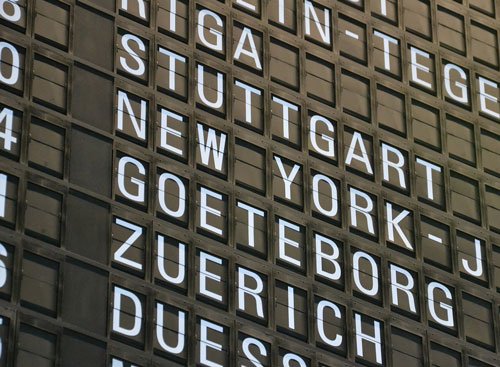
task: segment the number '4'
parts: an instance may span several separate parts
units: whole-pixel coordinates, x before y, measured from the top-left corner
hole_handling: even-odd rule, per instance
[[[4,131],[2,132],[0,129],[0,137],[3,141],[3,148],[9,151],[13,150],[12,149],[12,144],[17,144],[17,138],[13,136],[13,120],[14,114],[12,110],[7,108],[3,108],[0,113],[0,125],[5,123]]]

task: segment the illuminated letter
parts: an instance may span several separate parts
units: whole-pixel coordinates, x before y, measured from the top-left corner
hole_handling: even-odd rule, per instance
[[[7,176],[4,174],[0,174],[0,217],[5,217],[6,202],[7,186]]]
[[[334,140],[333,136],[334,132],[334,125],[330,121],[323,117],[319,115],[315,115],[310,118],[310,138],[311,144],[315,150],[317,152],[327,157],[331,158],[335,157]],[[318,136],[316,133],[316,127],[319,120],[326,125],[328,131],[332,133],[332,137],[322,133],[320,139],[324,141],[327,145],[327,149],[322,149],[319,145],[317,140]]]
[[[362,333],[362,322],[360,314],[355,313],[355,322],[356,344],[356,355],[364,358],[363,347],[363,340],[373,343],[375,347],[376,361],[377,363],[381,364],[383,363],[382,348],[381,329],[380,322],[374,320],[374,324],[373,326],[375,335],[373,336]]]
[[[197,88],[198,94],[203,103],[208,106],[214,109],[217,109],[223,106],[224,98],[224,74],[217,72],[217,98],[215,102],[208,101],[205,95],[204,90],[204,66],[199,63],[197,67],[198,73]]]
[[[204,252],[200,252],[200,267],[199,278],[200,276],[199,285],[199,289],[200,293],[208,297],[216,300],[222,302],[223,298],[222,296],[207,289],[207,279],[220,283],[222,278],[217,274],[210,272],[207,268],[207,261],[220,265],[224,264],[223,263],[222,259],[211,255]]]
[[[478,239],[474,239],[475,255],[474,255],[476,266],[475,264],[476,270],[472,270],[472,268],[471,268],[468,260],[463,258],[462,260],[462,264],[467,273],[468,273],[473,276],[478,277],[482,276],[483,272],[482,258],[481,245],[481,241]]]
[[[284,183],[285,195],[286,199],[291,200],[292,200],[291,195],[291,186],[300,168],[300,165],[296,164],[294,166],[291,171],[289,175],[286,174],[285,168],[280,157],[275,155],[274,157],[277,163],[277,165]]]
[[[285,0],[278,0],[278,13],[279,11],[278,19],[279,23],[284,24],[285,24],[285,6],[284,4]]]
[[[353,159],[354,159],[365,164],[366,169],[367,173],[372,175],[373,171],[370,162],[362,136],[359,132],[354,132],[351,142],[349,146],[348,153],[345,162],[348,165],[350,165]],[[355,153],[356,149],[356,145],[358,145],[362,155]]]
[[[200,361],[203,365],[211,367],[224,367],[223,365],[219,364],[208,359],[207,351],[209,348],[220,352],[223,350],[221,345],[213,341],[208,339],[208,328],[222,334],[224,331],[223,327],[203,319],[200,319]]]
[[[141,162],[131,157],[125,156],[120,159],[118,165],[118,187],[120,192],[127,198],[133,201],[138,202],[144,202],[145,198],[145,182],[139,179],[134,177],[130,177],[130,182],[134,184],[137,188],[137,194],[135,195],[128,192],[125,186],[125,168],[127,164],[131,164],[135,166],[138,170],[141,175],[146,175],[146,170],[144,166],[143,166]]]
[[[256,10],[256,9],[255,5],[249,3],[243,0],[236,0],[235,2],[241,6],[246,8],[255,12]]]
[[[461,96],[457,96],[453,91],[451,87],[451,80],[450,76],[451,70],[457,71],[462,79],[467,83],[467,75],[463,69],[454,64],[449,63],[444,66],[444,84],[446,92],[450,95],[450,97],[456,101],[461,103],[468,104],[468,98],[467,85],[459,82],[455,82],[454,85],[461,90]]]
[[[215,130],[211,128],[208,129],[208,136],[206,142],[204,132],[203,125],[197,124],[198,137],[198,141],[202,163],[209,166],[210,160],[210,153],[212,153],[215,168],[219,171],[222,171],[222,166],[223,162],[226,143],[226,134],[220,132],[220,145],[217,144],[217,139]]]
[[[161,209],[168,215],[173,217],[178,218],[182,217],[185,213],[186,209],[186,189],[181,179],[174,175],[170,173],[165,172],[160,175],[158,185],[158,198]],[[168,207],[165,199],[166,189],[166,180],[171,180],[177,185],[178,189],[178,195],[171,195],[178,198],[178,206],[177,210],[173,210]]]
[[[242,54],[246,55],[253,59],[255,63],[255,67],[259,70],[262,70],[262,68],[258,53],[254,41],[252,32],[250,28],[244,27],[236,48],[234,55],[234,60],[238,60]],[[246,41],[248,40],[250,47],[250,51],[243,47]]]
[[[124,362],[115,358],[113,358],[111,362],[111,367],[124,367]],[[136,365],[130,364],[130,367],[139,367]]]
[[[324,215],[329,217],[333,217],[337,214],[338,210],[338,205],[337,188],[333,180],[326,176],[321,174],[317,174],[313,176],[312,184],[313,196],[313,201],[315,206],[318,211]],[[331,201],[331,209],[329,210],[324,209],[321,205],[319,194],[319,182],[321,181],[325,182],[330,187]]]
[[[0,132],[0,139],[4,140],[3,148],[6,150],[11,151],[12,145],[17,143],[17,138],[13,136],[13,120],[14,114],[12,110],[4,107],[0,113],[0,123],[5,120],[5,127],[4,132]]]
[[[248,85],[237,80],[235,80],[235,85],[244,89],[245,91],[245,122],[249,123],[250,125],[252,122],[252,104],[251,99],[252,94],[255,94],[259,96],[262,94],[260,90],[252,87]]]
[[[339,249],[336,243],[332,240],[319,234],[315,234],[315,253],[316,273],[321,276],[325,277],[332,280],[336,280],[340,279],[341,275],[341,269],[340,264],[336,261],[339,257]],[[333,273],[328,272],[323,269],[323,261],[327,261],[331,263],[335,269]],[[322,251],[322,244],[326,244],[332,249],[332,254],[327,254]]]
[[[299,367],[307,367],[307,365],[305,361],[299,356],[295,354],[291,353],[288,353],[283,356],[283,367],[291,367],[291,366],[290,362],[293,361],[298,363]]]
[[[221,194],[210,190],[204,187],[200,187],[200,192],[201,199],[200,206],[200,225],[204,228],[221,236],[223,235],[223,230],[213,226],[207,223],[207,214],[216,215],[214,216],[220,217],[222,216],[220,211],[214,208],[208,206],[207,201],[207,195],[218,200],[222,201],[223,198]]]
[[[137,0],[138,5],[139,9],[139,14],[141,18],[146,19],[146,9],[145,5],[144,0]],[[128,13],[128,0],[121,0],[121,9],[126,10]]]
[[[376,30],[373,30],[374,35],[383,39],[383,45],[384,51],[383,49],[384,57],[384,69],[391,71],[390,54],[390,44],[394,44],[397,45],[399,44],[398,40],[387,35]],[[384,2],[384,6],[385,4],[385,0],[381,0]],[[384,7],[381,9],[385,10]]]
[[[416,159],[416,163],[423,165],[426,169],[427,192],[427,198],[434,201],[433,185],[433,181],[432,177],[433,177],[432,171],[435,171],[439,173],[441,172],[441,168],[438,166],[417,157]]]
[[[405,159],[403,155],[399,150],[384,143],[382,143],[382,155],[383,175],[383,179],[389,182],[390,178],[389,173],[389,167],[393,168],[397,171],[399,179],[399,187],[406,189],[405,174],[403,169],[405,165]],[[397,156],[397,162],[393,162],[389,160],[389,152],[390,152]]]
[[[144,62],[137,54],[129,45],[129,41],[134,42],[138,47],[140,51],[146,51],[146,47],[143,41],[138,37],[134,35],[130,34],[126,34],[122,36],[121,41],[122,46],[124,49],[135,61],[138,64],[136,68],[133,68],[128,65],[126,58],[121,56],[119,59],[121,66],[128,72],[133,75],[141,76],[145,73],[146,69]]]
[[[324,309],[327,308],[333,309],[334,315],[337,319],[341,319],[341,312],[338,306],[330,301],[323,300],[318,303],[317,308],[317,314],[316,319],[317,323],[318,333],[322,341],[328,345],[333,347],[337,347],[341,345],[343,339],[342,335],[337,334],[335,339],[329,339],[326,334],[324,328]]]
[[[209,48],[218,51],[223,51],[223,36],[221,32],[213,28],[208,28],[208,32],[215,36],[216,43],[211,43],[206,39],[204,31],[207,29],[205,26],[205,17],[209,16],[213,18],[219,27],[223,27],[224,25],[223,21],[219,15],[207,9],[203,9],[199,11],[198,18],[198,24],[197,26],[198,36],[202,43]]]
[[[411,291],[414,287],[414,280],[411,274],[405,269],[395,265],[390,264],[390,275],[392,303],[397,306],[399,306],[398,290],[399,290],[406,294],[408,298],[409,307],[412,312],[416,313],[416,306],[414,297]],[[398,283],[397,278],[398,278],[398,274],[402,275],[407,279],[407,284]]]
[[[6,42],[0,42],[0,67],[4,63],[8,65],[5,61],[2,61],[3,57],[2,56],[5,48],[10,51],[12,58],[12,66],[10,64],[11,72],[10,78],[5,76],[2,71],[7,69],[7,67],[0,69],[0,82],[4,83],[8,85],[12,85],[16,84],[19,78],[20,62],[20,56],[17,49],[13,45]]]
[[[2,358],[3,352],[3,341],[4,343],[3,339],[0,338],[0,358]],[[3,325],[3,318],[0,317],[0,325]]]
[[[170,276],[165,268],[165,264],[167,261],[166,257],[165,250],[164,236],[158,234],[158,247],[157,264],[159,272],[163,279],[173,284],[180,284],[184,281],[185,277],[186,257],[186,248],[185,244],[179,242],[179,252],[178,261],[171,261],[173,264],[177,263],[178,267],[178,273],[176,277]]]
[[[272,96],[272,101],[277,103],[281,105],[282,106],[283,120],[283,136],[286,140],[290,138],[289,129],[289,110],[298,111],[298,106],[297,106],[286,101],[281,99],[281,98],[274,96]]]
[[[294,288],[288,285],[287,290],[287,299],[288,319],[288,327],[291,329],[295,329],[295,315],[294,313],[295,309]]]
[[[353,274],[354,282],[359,289],[365,294],[369,296],[376,296],[379,290],[378,273],[378,267],[376,262],[373,257],[366,253],[361,251],[357,251],[353,256]],[[365,274],[371,276],[372,280],[372,286],[370,289],[363,287],[365,286],[361,283],[360,274],[360,257],[366,260],[370,263],[371,269],[371,274]]]
[[[385,16],[387,16],[387,1],[385,0],[380,0],[381,14]]]
[[[442,319],[437,315],[435,307],[436,307],[434,300],[434,291],[436,288],[442,291],[447,299],[452,300],[452,294],[448,288],[441,284],[436,282],[430,282],[427,287],[427,294],[429,311],[434,320],[440,324],[447,327],[454,327],[453,312],[453,306],[446,304],[442,302],[439,302],[439,306],[445,311],[446,315],[446,319]]]
[[[16,3],[20,0],[0,0],[0,17],[2,17],[7,20],[11,22],[16,22],[20,20],[21,18],[21,9],[19,5]],[[6,5],[10,5],[12,8],[12,14],[9,14],[6,10]]]
[[[177,345],[173,347],[168,345],[165,340],[164,335],[164,305],[158,301],[157,303],[156,333],[158,343],[161,348],[167,352],[174,354],[180,354],[184,349],[185,341],[186,327],[185,316],[186,316],[185,312],[178,310],[178,322],[177,341]],[[168,332],[172,331],[172,326],[168,326]]]
[[[170,4],[169,23],[169,29],[170,31],[175,33],[176,31],[176,26],[177,6],[177,0],[170,0]]]
[[[417,60],[417,55],[421,56],[427,59],[430,59],[430,54],[414,47],[410,47],[411,59],[411,80],[427,88],[432,89],[432,85],[428,82],[419,78],[418,73],[419,70],[426,73],[430,73],[430,69],[426,66],[418,63]]]
[[[125,289],[115,286],[114,289],[113,314],[112,330],[119,333],[124,335],[133,337],[139,335],[141,330],[142,318],[142,306],[139,298],[133,293]],[[129,329],[121,326],[120,327],[121,307],[122,297],[126,297],[133,302],[135,311],[134,319],[134,323],[133,327]]]
[[[405,245],[408,249],[413,251],[413,247],[409,240],[401,228],[399,223],[407,217],[410,213],[407,209],[398,214],[396,218],[393,218],[393,214],[392,205],[390,202],[386,202],[387,229],[388,239],[393,242],[395,242],[394,229],[395,229]]]
[[[165,149],[179,156],[183,156],[183,151],[175,146],[168,144],[167,139],[168,135],[172,135],[178,138],[182,138],[182,134],[180,131],[176,130],[168,125],[168,118],[172,118],[181,122],[184,122],[183,117],[177,114],[162,108],[161,111],[161,118],[160,141],[160,146]]]
[[[324,30],[312,2],[306,0],[305,3],[304,15],[305,21],[305,34],[311,36],[311,16],[324,43],[329,45],[331,41],[330,40],[330,12],[328,8],[324,8]]]
[[[124,116],[125,108],[127,114],[132,122],[136,135],[139,139],[146,140],[146,127],[147,101],[141,99],[141,116],[139,122],[137,119],[130,103],[127,93],[118,90],[118,107],[117,129],[123,131],[124,127]]]
[[[481,111],[485,113],[498,119],[500,119],[500,113],[494,111],[490,109],[486,106],[487,101],[498,104],[498,98],[491,94],[487,94],[485,87],[486,85],[490,87],[494,88],[498,90],[498,85],[494,82],[480,76],[478,77],[479,87],[479,93],[480,107]]]
[[[6,284],[7,280],[7,275],[8,275],[7,271],[7,267],[4,261],[0,259],[0,288],[1,288]],[[7,249],[6,249],[4,245],[0,243],[0,256],[7,257],[8,255]]]
[[[238,267],[237,272],[238,270],[238,309],[245,311],[245,294],[249,295],[255,299],[257,315],[262,318],[264,318],[264,313],[262,300],[259,294],[264,290],[264,285],[262,280],[258,274],[244,268]],[[256,288],[251,288],[245,285],[245,277],[249,277],[253,279],[256,284]]]
[[[123,257],[123,256],[128,249],[133,246],[136,240],[141,236],[143,232],[143,228],[132,223],[126,221],[116,217],[115,222],[116,224],[132,231],[132,233],[128,239],[114,252],[113,259],[116,261],[139,270],[142,271],[143,267],[142,264],[127,258]]]
[[[374,226],[373,219],[370,214],[373,209],[373,202],[369,195],[361,191],[351,187],[349,190],[350,192],[350,217],[352,226],[357,227],[357,214],[355,213],[360,213],[365,216],[367,223],[368,230],[371,234],[375,235],[375,231]],[[362,207],[357,204],[357,197],[362,197],[366,202],[366,207]]]
[[[278,222],[279,224],[279,258],[286,261],[299,267],[301,266],[301,261],[287,255],[286,254],[286,246],[289,245],[296,248],[299,248],[299,243],[290,239],[286,237],[285,229],[288,228],[297,232],[300,232],[300,227],[297,225],[286,221],[280,218]]]
[[[264,367],[257,359],[256,357],[251,354],[249,346],[252,345],[256,346],[259,350],[260,354],[263,356],[267,356],[267,351],[263,343],[257,339],[250,337],[248,337],[243,340],[242,345],[242,349],[244,354],[247,358],[254,366],[259,367]],[[242,365],[242,367],[246,367],[248,366]]]
[[[186,62],[186,58],[161,47],[159,47],[159,52],[164,55],[168,56],[169,60],[168,71],[169,71],[168,78],[168,89],[175,91],[176,87],[175,81],[176,77],[176,61],[178,61],[185,64]]]
[[[265,217],[265,212],[256,208],[250,206],[244,203],[238,201],[237,204],[238,207],[243,209],[247,211],[248,215],[248,226],[247,224],[248,230],[248,246],[253,247],[255,247],[255,215],[257,215],[261,217]]]

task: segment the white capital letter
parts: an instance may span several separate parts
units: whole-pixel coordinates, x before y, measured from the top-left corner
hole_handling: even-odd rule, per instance
[[[200,192],[201,200],[200,205],[200,225],[204,228],[221,236],[223,235],[223,230],[207,223],[207,214],[216,215],[214,216],[220,217],[222,216],[221,212],[214,208],[208,206],[207,201],[207,197],[209,196],[218,200],[222,201],[223,198],[221,194],[210,190],[204,187],[200,187]]]
[[[379,290],[378,267],[376,262],[374,258],[368,254],[361,251],[357,251],[353,256],[353,272],[354,282],[359,289],[365,294],[371,296],[376,296]],[[365,274],[371,276],[372,280],[372,284],[371,288],[367,288],[361,283],[360,274],[360,259],[362,258],[368,261],[371,267],[371,274]]]
[[[282,106],[283,126],[283,137],[286,139],[290,139],[289,128],[289,110],[296,111],[296,113],[299,109],[298,106],[290,103],[278,97],[274,96],[272,96],[272,101],[277,103],[281,105]]]
[[[112,330],[121,334],[133,337],[139,335],[141,330],[142,322],[142,306],[140,300],[137,295],[125,289],[115,286],[114,288],[113,317]],[[134,307],[135,311],[133,327],[129,329],[121,326],[120,324],[121,318],[121,307],[122,297],[126,297],[134,303]]]
[[[18,0],[0,0],[0,17],[2,17],[7,20],[11,22],[16,22],[20,20],[21,18],[21,9],[19,5],[17,4]],[[7,13],[7,5],[10,5],[12,8],[12,14]]]
[[[164,306],[161,302],[157,302],[157,311],[156,330],[156,334],[157,340],[162,349],[163,349],[167,352],[174,354],[180,354],[184,349],[185,341],[186,328],[186,324],[185,320],[186,316],[185,312],[179,310],[178,313],[177,346],[169,346],[166,342],[164,336],[164,328],[168,328],[170,333],[172,329],[172,326],[164,327]]]
[[[377,363],[382,364],[383,362],[382,350],[381,327],[380,322],[374,320],[374,336],[369,335],[362,332],[362,322],[360,314],[355,313],[355,322],[356,344],[356,354],[362,357],[364,356],[363,349],[363,340],[373,343],[375,347],[376,361]]]
[[[247,211],[248,215],[247,219],[248,221],[248,246],[253,247],[255,247],[255,215],[257,215],[261,217],[265,217],[265,212],[263,211],[238,201],[237,204],[238,207],[243,209]]]
[[[373,171],[371,165],[362,136],[359,132],[354,132],[351,142],[348,149],[348,153],[345,162],[347,165],[351,165],[353,159],[365,164],[366,170],[368,174],[372,175]],[[362,155],[356,153],[356,145],[358,145]]]
[[[170,262],[178,265],[178,273],[176,277],[171,276],[167,273],[167,269],[165,269],[165,263],[169,260],[166,258],[165,249],[164,236],[158,234],[158,247],[157,264],[159,272],[163,279],[173,284],[180,284],[184,281],[185,277],[186,259],[186,245],[182,243],[178,242],[179,248],[179,253],[177,261],[171,260]]]
[[[433,176],[432,172],[435,171],[439,173],[441,172],[441,167],[440,167],[422,159],[417,157],[416,159],[416,163],[423,165],[426,169],[427,192],[427,198],[434,201],[433,184]]]
[[[447,299],[452,300],[452,293],[447,287],[442,284],[435,282],[430,282],[427,287],[427,294],[429,311],[431,315],[435,321],[442,325],[450,328],[454,327],[453,312],[453,306],[439,301],[439,306],[445,311],[446,315],[446,319],[443,319],[438,316],[436,312],[436,305],[434,299],[434,290],[438,289],[442,291]]]
[[[147,101],[142,99],[141,100],[141,115],[139,121],[137,120],[136,116],[129,99],[128,94],[122,91],[118,91],[117,129],[123,132],[124,128],[124,112],[127,114],[132,122],[136,135],[139,139],[144,140],[146,139],[147,108]]]
[[[217,142],[217,134],[215,130],[211,128],[208,128],[207,139],[205,142],[205,135],[203,125],[199,124],[197,125],[198,137],[198,142],[202,163],[209,166],[210,160],[210,155],[212,155],[214,162],[214,166],[218,171],[222,171],[222,168],[226,143],[226,134],[222,133],[219,134],[220,138],[220,146]]]
[[[260,276],[256,273],[238,266],[238,309],[245,311],[245,294],[247,294],[254,298],[256,305],[257,315],[262,318],[264,317],[263,303],[260,294],[264,288],[264,284]],[[256,288],[251,288],[245,285],[245,277],[249,277],[254,280],[256,284]]]
[[[325,332],[324,327],[324,312],[325,308],[329,308],[334,311],[334,315],[337,319],[341,319],[341,312],[338,306],[335,304],[326,300],[323,300],[318,303],[317,308],[317,314],[316,319],[317,323],[318,333],[322,341],[328,345],[333,347],[337,347],[341,345],[343,339],[342,335],[337,334],[335,339],[328,338]]]
[[[330,43],[330,11],[328,8],[324,8],[324,24],[321,23],[314,6],[310,1],[306,0],[305,3],[304,15],[305,21],[305,34],[311,36],[311,18],[313,19],[321,38],[323,42],[329,45]]]
[[[200,252],[200,271],[199,278],[200,276],[199,284],[199,288],[200,293],[208,297],[216,300],[222,303],[223,297],[220,295],[207,289],[207,278],[221,284],[222,279],[220,275],[210,272],[207,268],[207,261],[220,265],[224,264],[221,258],[216,257],[204,252]]]
[[[176,218],[180,218],[185,214],[186,208],[186,189],[182,180],[178,177],[170,173],[166,172],[160,175],[158,185],[158,200],[161,208],[166,214]],[[178,202],[178,206],[176,210],[170,209],[167,205],[165,198],[166,190],[166,184],[167,180],[170,180],[176,184],[178,188],[178,195],[170,195],[177,198]]]
[[[224,331],[223,327],[203,319],[200,319],[200,362],[205,365],[211,367],[225,367],[218,363],[212,361],[208,359],[208,348],[213,349],[220,352],[223,350],[221,345],[213,341],[208,339],[208,328],[222,334]]]
[[[146,9],[145,5],[144,0],[137,0],[139,9],[139,14],[141,18],[145,19],[147,18],[146,13]],[[128,0],[122,0],[121,3],[121,9],[126,10],[128,13]]]
[[[327,157],[331,158],[335,157],[335,153],[334,136],[333,138],[334,130],[334,125],[327,119],[319,115],[315,115],[310,118],[310,138],[311,144],[315,150],[317,152]],[[321,134],[320,138],[316,133],[317,123],[321,122],[326,125],[327,129],[332,135]],[[318,138],[324,141],[327,145],[327,149],[321,148],[318,143]]]
[[[256,69],[262,70],[262,68],[258,52],[255,43],[251,29],[247,27],[244,27],[236,48],[234,55],[234,60],[239,60],[242,54],[246,55],[253,59],[255,64]],[[247,39],[250,46],[250,50],[245,49],[244,46]]]
[[[376,30],[373,31],[373,32],[375,36],[382,38],[383,42],[383,46],[384,50],[383,49],[384,57],[384,69],[391,71],[390,54],[390,44],[394,44],[397,45],[399,44],[398,40],[387,35]],[[384,1],[384,6],[385,4],[385,0],[381,0]],[[381,14],[386,15],[384,12]],[[385,10],[384,7],[381,9]]]
[[[242,345],[243,353],[252,364],[257,367],[264,367],[257,359],[256,357],[251,354],[250,349],[250,345],[255,345],[258,349],[261,355],[264,356],[268,356],[267,351],[264,344],[260,341],[257,339],[250,337],[248,337],[243,340]],[[246,365],[242,365],[241,367],[247,367]]]
[[[475,270],[472,269],[469,263],[469,260],[462,258],[462,264],[466,272],[473,276],[478,277],[482,276],[483,272],[482,256],[481,245],[481,241],[478,239],[474,239],[474,243],[475,253],[474,257],[475,259]]]
[[[119,59],[121,65],[125,70],[133,75],[141,76],[145,73],[146,69],[145,63],[129,45],[130,41],[136,44],[140,51],[146,52],[146,47],[143,41],[138,37],[132,34],[124,34],[121,39],[121,44],[125,51],[134,59],[137,64],[137,68],[130,67],[127,63],[127,59],[121,56]]]
[[[393,168],[397,171],[399,180],[399,187],[406,189],[405,173],[403,169],[405,165],[405,159],[403,154],[397,149],[382,142],[382,153],[383,175],[383,179],[389,183],[390,178],[389,173],[389,167]],[[389,152],[394,154],[397,158],[397,162],[393,162],[389,160]]]
[[[280,157],[275,155],[274,157],[277,163],[278,168],[280,172],[281,176],[283,180],[285,191],[285,195],[286,199],[291,200],[292,200],[291,193],[291,186],[296,176],[300,169],[300,165],[296,164],[294,166],[291,171],[289,175],[286,174],[285,168]]]
[[[399,306],[398,290],[401,291],[407,295],[410,308],[412,312],[416,313],[416,306],[414,297],[411,291],[414,287],[414,280],[410,272],[405,269],[395,265],[390,264],[390,275],[392,303],[397,306]],[[397,278],[398,274],[402,275],[406,278],[407,284],[398,283]]]
[[[451,70],[457,71],[462,79],[467,83],[467,75],[463,69],[452,63],[449,63],[444,66],[444,84],[446,92],[450,95],[450,97],[456,101],[461,103],[468,104],[468,96],[467,85],[463,83],[457,81],[453,84],[461,91],[461,95],[456,95],[452,89],[451,84],[451,80],[450,76]]]
[[[340,279],[341,275],[341,267],[337,260],[339,257],[339,249],[336,243],[332,240],[326,237],[319,234],[315,234],[315,253],[316,273],[321,276],[325,277],[332,280],[336,280]],[[328,261],[333,265],[334,269],[333,273],[328,272],[323,269],[323,261]],[[322,245],[325,244],[331,249],[332,255],[328,254],[322,251]]]
[[[498,90],[498,84],[494,82],[480,76],[478,77],[479,87],[479,93],[480,107],[481,111],[485,113],[498,119],[500,119],[500,113],[490,109],[487,106],[487,101],[498,105],[498,98],[493,95],[486,92],[485,86],[488,86],[497,90]]]
[[[368,230],[371,234],[375,235],[374,221],[371,215],[374,205],[371,197],[367,194],[361,191],[351,187],[349,191],[350,191],[350,217],[352,226],[357,227],[357,214],[355,213],[360,213],[365,216],[367,223]],[[357,200],[358,196],[364,199],[366,203],[366,207],[358,206]]]
[[[133,201],[142,203],[145,199],[145,182],[139,179],[134,177],[130,177],[130,183],[134,183],[137,189],[137,194],[132,194],[128,192],[125,186],[125,177],[129,178],[125,174],[125,168],[127,164],[131,164],[136,167],[141,175],[146,175],[146,170],[141,162],[129,156],[125,156],[120,159],[118,165],[118,187],[120,192],[127,198]]]
[[[7,69],[7,67],[0,69],[0,82],[4,83],[8,85],[12,85],[16,84],[19,78],[20,62],[20,56],[18,50],[12,44],[5,42],[0,42],[0,65],[4,64],[8,65],[4,60],[3,56],[4,52],[4,48],[11,52],[12,60],[12,65],[10,66],[11,72],[10,76],[8,77],[5,76],[2,71]]]
[[[393,214],[392,205],[390,202],[387,202],[386,205],[387,227],[388,239],[393,242],[395,242],[394,228],[408,249],[413,251],[413,247],[409,240],[401,228],[399,223],[407,217],[410,213],[407,209],[398,214],[396,218],[393,218]]]
[[[205,26],[205,17],[209,16],[214,19],[216,23],[219,27],[223,27],[224,25],[222,18],[217,14],[207,9],[203,9],[199,11],[198,18],[198,24],[197,26],[198,36],[202,43],[209,48],[218,51],[223,51],[223,36],[221,32],[213,28],[208,28],[208,32],[214,36],[215,36],[215,43],[212,43],[207,40],[205,36],[205,32],[207,29]]]
[[[175,91],[176,87],[175,81],[176,77],[176,61],[178,61],[182,63],[186,63],[186,58],[161,47],[159,47],[159,52],[164,55],[168,56],[169,60],[168,71],[169,71],[168,78],[168,88],[171,90]]]
[[[285,230],[287,228],[300,233],[300,227],[297,225],[284,220],[280,218],[278,222],[279,224],[279,258],[286,261],[299,267],[301,266],[301,261],[287,255],[286,254],[286,246],[288,245],[299,249],[299,243],[290,239],[286,237]]]
[[[430,73],[430,68],[422,64],[419,64],[417,60],[417,55],[425,58],[430,60],[430,54],[414,47],[410,47],[411,59],[411,80],[429,89],[432,89],[432,84],[426,81],[419,78],[418,75],[418,70],[426,73]]]
[[[211,102],[206,98],[204,88],[204,66],[198,63],[197,68],[197,76],[198,74],[197,87],[198,95],[204,104],[214,109],[217,109],[223,106],[224,98],[224,75],[217,71],[217,98],[215,102]]]

